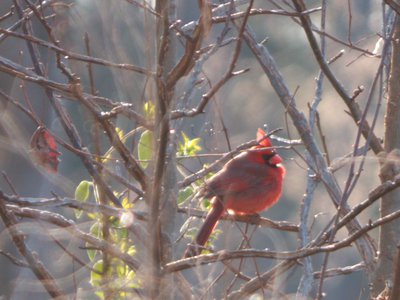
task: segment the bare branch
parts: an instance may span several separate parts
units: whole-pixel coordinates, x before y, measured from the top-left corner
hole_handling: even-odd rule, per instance
[[[255,225],[257,226],[270,228],[284,231],[295,232],[299,232],[299,226],[286,221],[275,221],[262,217],[258,215],[226,215],[222,217],[221,216],[221,220],[233,221],[238,222],[242,222],[246,223],[250,225]],[[201,210],[190,208],[179,208],[178,211],[182,213],[188,214],[190,216],[194,216],[200,218],[205,218],[207,212]]]
[[[5,29],[0,28],[0,33],[1,33],[7,36],[11,36],[19,38],[23,40],[28,41],[47,48],[53,50],[56,54],[65,56],[67,58],[73,60],[91,63],[102,66],[124,70],[131,71],[148,76],[155,76],[151,73],[145,69],[134,65],[128,64],[120,64],[112,62],[106,60],[72,52],[67,50],[66,49],[43,40],[39,39],[32,35],[22,34]]]
[[[303,113],[299,111],[278,69],[274,60],[266,48],[256,42],[253,34],[247,29],[244,35],[244,38],[265,72],[282,103],[291,117],[296,128],[302,139],[307,150],[313,159],[319,176],[324,184],[328,193],[335,204],[338,205],[342,197],[342,193],[333,175],[329,170],[322,154],[319,149],[313,136]],[[373,249],[368,239],[363,237],[356,241],[360,253],[372,269],[371,264],[374,256]],[[361,228],[355,218],[349,226],[349,231],[352,232]],[[342,208],[344,212],[348,212],[350,208],[346,206]]]
[[[0,216],[11,236],[13,241],[19,252],[26,260],[28,264],[32,271],[44,287],[51,297],[62,299],[68,299],[62,292],[58,285],[54,279],[45,267],[37,255],[27,246],[25,242],[25,238],[24,234],[17,229],[18,222],[13,213],[9,211],[4,201],[4,197],[2,192],[0,192]]]
[[[312,50],[319,64],[321,69],[325,74],[327,78],[348,107],[355,122],[360,128],[362,132],[365,139],[370,140],[370,145],[374,152],[376,154],[382,151],[383,149],[379,139],[375,135],[372,131],[367,121],[362,117],[363,113],[361,111],[357,103],[351,100],[353,99],[348,95],[344,88],[336,78],[329,67],[320,51],[318,44],[313,34],[311,29],[312,27],[310,19],[307,15],[304,15],[299,17],[308,39]],[[293,2],[298,12],[305,11],[305,6],[303,0],[294,0]]]
[[[119,258],[125,262],[128,266],[134,270],[138,269],[140,265],[138,261],[128,254],[122,252],[117,246],[95,237],[80,230],[74,222],[58,214],[46,211],[29,208],[25,207],[21,208],[14,205],[7,205],[7,209],[8,209],[16,215],[22,217],[31,218],[37,220],[45,221],[65,229],[73,236],[82,240],[92,245],[94,249],[96,249],[107,252],[111,255]]]

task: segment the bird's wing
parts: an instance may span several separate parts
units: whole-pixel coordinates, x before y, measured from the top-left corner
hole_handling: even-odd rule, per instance
[[[273,175],[268,175],[267,171],[269,167],[265,165],[246,162],[246,164],[236,164],[228,166],[229,170],[222,170],[207,181],[205,188],[206,193],[204,195],[205,197],[220,196],[222,197],[231,194],[235,194],[243,192],[249,192],[254,188],[259,189],[262,185],[266,190],[270,186],[274,185],[275,179]]]

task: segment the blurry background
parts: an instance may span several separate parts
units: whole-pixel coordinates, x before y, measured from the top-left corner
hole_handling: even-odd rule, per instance
[[[222,122],[227,127],[230,143],[233,148],[255,137],[256,128],[267,125],[269,129],[284,128],[277,135],[290,139],[299,138],[263,71],[244,43],[236,69],[249,68],[249,72],[229,80],[210,102],[204,114],[175,123],[178,139],[182,130],[191,138],[202,137],[203,153],[222,153],[228,151],[228,144],[222,131]],[[145,67],[151,66],[151,50],[147,49],[153,28],[146,27],[143,11],[128,1],[78,0],[74,1],[60,1],[53,8],[53,30],[62,47],[72,52],[85,54],[84,33],[89,34],[92,56],[119,63],[129,63]],[[29,138],[37,127],[33,121],[5,101],[1,101],[0,168],[10,179],[19,195],[35,197],[51,197],[51,190],[60,195],[72,197],[77,183],[89,177],[77,157],[64,149],[58,174],[49,174],[35,167],[29,157]],[[260,15],[250,17],[250,23],[260,42],[267,38],[265,44],[273,55],[292,93],[296,92],[296,104],[307,115],[309,105],[315,98],[315,82],[319,69],[302,29],[290,17],[275,15]],[[327,8],[326,32],[347,44],[371,51],[376,47],[383,24],[381,2],[367,0],[328,1]],[[353,121],[345,112],[346,108],[329,83],[325,83],[321,103],[318,110],[331,161],[351,152],[357,130]],[[141,112],[145,101],[151,100],[151,95],[145,93],[145,78],[137,73],[100,66],[93,66],[98,95],[133,104],[134,109]],[[380,60],[327,38],[326,58],[330,58],[345,50],[345,54],[330,66],[349,93],[359,86],[363,86],[367,92]],[[287,172],[283,197],[279,203],[263,214],[268,218],[298,223],[301,200],[305,191],[307,171],[305,162],[293,151],[280,150]],[[23,104],[28,97],[37,116],[61,139],[68,140],[49,105],[42,88],[0,72],[0,90]],[[60,248],[48,247],[52,243],[39,227],[27,225],[29,245],[38,252],[47,266],[56,276],[65,277],[65,285],[72,289],[74,279],[69,274],[75,271],[78,281],[87,278],[87,271],[72,263]],[[11,299],[41,299],[45,297],[30,270],[17,267],[0,255],[0,294],[13,290]],[[327,279],[325,285],[326,299],[365,299],[368,292],[367,280],[362,271],[348,275]],[[262,228],[252,237],[252,246],[259,249],[268,248],[282,251],[294,250],[298,247],[297,234]],[[310,232],[312,237],[321,230],[335,213],[335,209],[325,191],[321,186],[314,198],[310,223],[314,222]],[[350,198],[350,205],[355,205],[365,199],[372,188],[379,184],[377,162],[372,156],[366,163],[358,185]],[[214,83],[226,72],[235,43],[231,43],[215,52],[203,66],[204,76]],[[24,40],[8,37],[0,42],[0,55],[23,65],[31,65]],[[86,145],[91,148],[89,134],[93,127],[87,112],[77,103],[63,99]],[[215,244],[216,249],[236,247],[240,237],[235,226],[227,221],[219,227],[226,232]],[[357,263],[361,260],[353,248],[331,254],[328,267],[341,267]],[[177,1],[178,17],[184,23],[198,19],[197,1]],[[49,78],[66,84],[66,80],[56,67],[53,57],[45,47],[39,47]],[[301,274],[301,267],[278,283],[286,293],[295,293]],[[83,88],[89,93],[87,71],[85,63],[64,59],[71,69],[87,85]],[[187,276],[193,280],[201,278],[206,282],[210,274],[218,274],[214,265],[187,272]],[[371,113],[382,104],[375,132],[378,137],[383,135],[383,99],[373,99]],[[188,100],[188,107],[194,106],[209,87],[205,81]],[[6,233],[2,231],[0,238],[0,250],[16,253]],[[362,225],[379,214],[376,206],[361,215]],[[202,164],[212,162],[214,158],[184,163],[194,173]],[[223,25],[215,25],[203,46],[215,41]],[[19,19],[14,15],[0,22],[1,29],[9,28]],[[180,83],[174,96],[178,104],[187,84],[184,79]],[[256,8],[276,9],[272,1],[256,1]],[[5,15],[10,9],[12,1],[0,1],[0,15]],[[47,40],[47,36],[40,25],[34,22],[34,30],[37,37]],[[335,174],[342,185],[348,176],[348,169],[344,168]],[[116,122],[120,128],[127,129],[135,127],[124,118]],[[315,271],[319,271],[322,256],[316,255],[313,259]],[[9,185],[1,178],[0,189],[11,194]],[[273,262],[259,260],[259,268],[264,271]],[[308,9],[320,6],[322,1],[306,1]],[[176,259],[182,255],[185,243],[176,246]],[[366,91],[357,98],[362,108],[366,102]],[[319,25],[320,12],[312,13],[314,24]],[[66,217],[75,218],[70,210],[65,210]],[[180,216],[177,227],[185,221],[186,216]],[[337,238],[342,238],[348,234],[342,230]],[[286,8],[284,1],[276,1]],[[295,148],[302,154],[302,146]],[[85,259],[86,252],[82,251],[81,256]],[[237,36],[233,29],[230,36]],[[89,222],[81,228],[90,227]],[[183,51],[179,48],[178,57]]]

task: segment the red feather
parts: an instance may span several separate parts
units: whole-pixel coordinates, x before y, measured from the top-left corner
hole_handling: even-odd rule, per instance
[[[258,129],[257,136],[258,145],[247,151],[243,152],[232,159],[217,173],[208,180],[202,188],[199,195],[205,198],[212,198],[212,207],[209,212],[203,225],[197,235],[194,242],[197,246],[190,245],[185,252],[184,257],[189,257],[201,253],[201,247],[205,244],[213,230],[216,226],[220,217],[226,212],[231,212],[235,214],[253,214],[258,213],[270,207],[276,203],[281,195],[285,170],[281,164],[282,160],[280,156],[271,148],[272,144],[269,138],[265,137],[265,133],[262,129]]]
[[[43,167],[50,172],[58,172],[59,157],[62,154],[57,150],[57,145],[55,139],[47,129],[43,126],[39,126],[33,134],[31,140],[30,144],[32,156],[36,163]]]
[[[266,133],[260,127],[257,132],[257,141],[258,141],[260,146],[265,147],[272,147],[272,144],[269,138],[264,136],[266,136]]]

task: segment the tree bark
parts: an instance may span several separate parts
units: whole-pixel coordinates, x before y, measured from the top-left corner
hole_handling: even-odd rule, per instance
[[[172,245],[174,229],[174,221],[176,217],[177,209],[176,156],[176,147],[171,134],[170,114],[172,101],[174,93],[174,86],[167,88],[165,84],[168,76],[175,64],[176,47],[174,38],[169,30],[170,22],[176,19],[176,8],[174,0],[156,1],[156,11],[161,15],[157,20],[157,28],[156,63],[157,75],[154,94],[155,95],[154,104],[156,113],[155,117],[154,144],[154,171],[150,188],[147,193],[150,199],[150,217],[148,226],[150,235],[150,277],[147,283],[150,299],[175,299],[174,283],[171,275],[163,274],[162,269],[164,265],[172,260]]]
[[[388,85],[388,95],[385,119],[385,139],[384,146],[385,152],[380,154],[381,172],[380,171],[381,182],[392,180],[399,171],[400,127],[400,18],[396,17],[395,28],[392,40],[391,66]],[[385,281],[391,279],[394,268],[394,263],[397,252],[397,245],[400,240],[400,220],[398,219],[380,227],[379,242],[379,253],[377,267],[374,276],[372,294],[376,296],[385,288]],[[400,209],[400,190],[396,189],[382,197],[380,207],[380,213],[381,217],[385,216]]]

